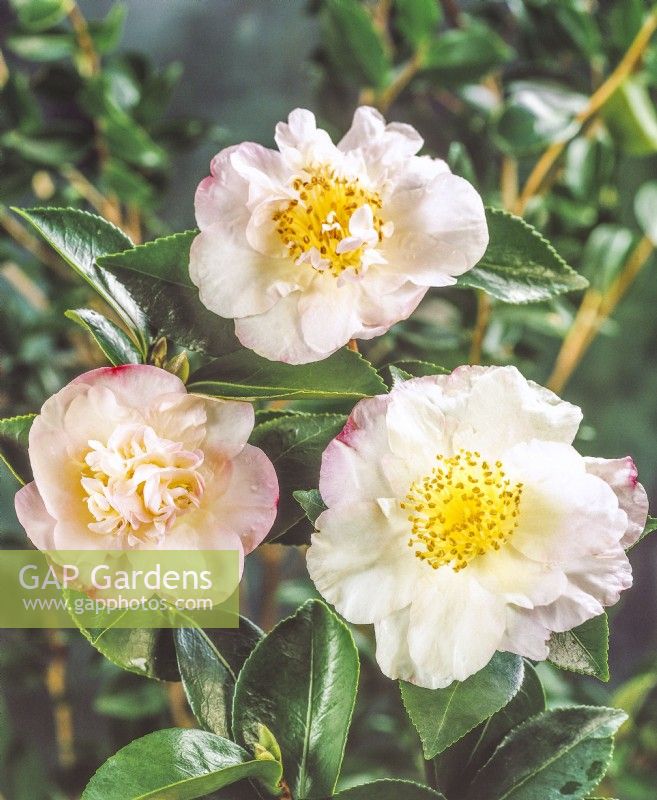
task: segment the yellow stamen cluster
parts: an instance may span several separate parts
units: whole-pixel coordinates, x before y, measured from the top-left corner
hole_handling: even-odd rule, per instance
[[[336,248],[341,241],[350,236],[349,223],[352,214],[360,207],[369,205],[373,213],[373,226],[381,242],[383,235],[382,230],[384,223],[377,211],[381,209],[383,203],[378,193],[364,188],[358,179],[339,177],[328,167],[320,167],[312,171],[308,178],[297,177],[291,184],[297,196],[289,201],[273,215],[278,234],[294,260],[315,249],[324,263],[320,271],[337,276],[350,267],[357,274],[361,264],[362,246],[344,253],[337,253]]]
[[[492,550],[499,550],[510,538],[518,524],[519,506],[523,487],[522,483],[512,483],[506,476],[501,461],[491,463],[483,459],[480,453],[461,449],[457,454],[447,457],[441,454],[436,457],[437,464],[428,475],[412,483],[406,498],[400,503],[401,509],[410,511],[408,518],[413,527],[408,546],[415,548],[415,555],[435,569],[449,564],[456,573],[465,568],[473,559]]]

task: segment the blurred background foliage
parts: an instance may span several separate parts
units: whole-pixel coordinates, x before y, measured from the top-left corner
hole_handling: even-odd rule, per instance
[[[193,226],[193,192],[219,148],[248,138],[271,145],[274,125],[296,106],[311,107],[331,134],[341,135],[358,103],[376,104],[392,118],[414,124],[426,138],[426,152],[446,158],[453,170],[477,184],[487,203],[520,213],[546,233],[561,254],[591,281],[587,293],[525,306],[510,306],[458,290],[431,292],[414,317],[365,347],[368,358],[380,364],[406,357],[426,359],[450,367],[469,360],[517,364],[527,376],[551,386],[584,408],[586,422],[577,446],[588,455],[633,455],[652,500],[657,497],[657,316],[654,245],[657,240],[657,46],[655,13],[644,0],[266,0],[133,0],[119,4],[99,0],[0,0],[0,418],[35,410],[75,374],[104,362],[83,331],[63,316],[64,309],[97,302],[11,213],[11,205],[70,205],[98,211],[139,241]],[[176,684],[150,682],[115,668],[73,632],[4,631],[0,651],[0,791],[5,800],[75,799],[93,770],[119,747],[147,731],[190,719]],[[552,703],[602,702],[623,707],[632,717],[621,730],[611,773],[601,792],[626,800],[654,800],[657,780],[657,540],[647,541],[632,554],[636,586],[612,612],[611,684],[539,667]],[[364,668],[345,774],[350,782],[387,775],[417,776],[415,737],[402,713],[396,686],[381,677],[373,659],[371,639],[357,630]],[[271,545],[249,560],[243,611],[267,627],[311,593],[299,552]],[[0,474],[0,535],[4,548],[25,542],[12,512],[13,479]]]

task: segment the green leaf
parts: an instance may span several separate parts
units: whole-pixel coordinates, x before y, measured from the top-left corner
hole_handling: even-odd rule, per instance
[[[56,167],[68,162],[77,162],[85,156],[90,147],[88,135],[81,135],[73,130],[69,133],[50,132],[28,135],[12,129],[2,136],[0,141],[4,147],[14,151],[26,160],[41,165]]]
[[[511,730],[529,718],[545,710],[545,694],[536,671],[530,663],[525,661],[524,679],[518,692],[509,703],[432,760],[435,783],[449,798],[455,798],[463,795],[470,781],[479,770],[489,759],[499,744]]]
[[[352,787],[339,792],[333,796],[335,800],[446,800],[442,795],[429,787],[407,780],[383,779]]]
[[[208,633],[198,628],[183,628],[173,631],[178,667],[185,692],[191,708],[200,724],[206,729],[216,734],[230,736],[230,716],[235,680],[244,662],[261,637],[263,633],[245,618],[240,618],[240,628],[219,630]]]
[[[244,665],[237,682],[233,710],[233,727],[236,739],[250,749],[259,739],[258,724],[265,724],[274,735],[282,751],[284,775],[293,797],[310,799],[327,797],[333,794],[339,774],[356,695],[359,669],[358,654],[349,629],[320,601],[313,600],[304,604],[295,615],[281,622],[255,649]]]
[[[182,729],[168,729],[155,732],[134,741],[120,750],[100,767],[83,792],[82,800],[194,800],[245,778],[259,779],[274,791],[280,779],[280,765],[274,761],[256,760],[247,752],[233,742],[205,731]]]
[[[592,230],[586,242],[581,258],[581,270],[593,288],[602,293],[606,291],[621,269],[635,243],[635,236],[631,230],[619,225],[606,223],[597,226]]]
[[[27,34],[16,33],[7,37],[6,42],[9,49],[21,58],[32,61],[41,62],[56,61],[72,57],[76,51],[76,42],[73,34],[63,33]]]
[[[385,385],[372,366],[358,354],[343,348],[323,361],[296,366],[267,360],[250,351],[245,350],[225,356],[214,361],[194,374],[190,383],[190,391],[226,398],[246,400],[269,399],[342,399],[356,400],[385,392]]]
[[[505,302],[517,304],[547,300],[562,293],[586,288],[588,282],[571,268],[557,253],[552,246],[537,230],[520,218],[502,210],[488,208],[486,212],[490,236],[490,243],[481,261],[472,269],[457,279],[457,286],[478,288]]]
[[[81,210],[66,208],[44,208],[18,209],[14,208],[15,212],[25,219],[68,264],[81,277],[109,304],[139,338],[143,354],[146,355],[147,339],[146,333],[147,323],[144,312],[132,295],[129,287],[121,283],[110,273],[98,267],[94,261],[101,256],[124,250],[132,246],[130,239],[115,226],[100,217]]]
[[[277,418],[256,426],[250,440],[252,444],[263,449],[273,463],[279,479],[280,497],[277,517],[267,540],[276,540],[306,517],[293,496],[293,492],[308,483],[318,485],[321,457],[329,442],[339,434],[345,423],[345,416],[333,414],[301,414]],[[306,529],[306,537],[312,530],[309,524]]]
[[[132,363],[137,364],[143,361],[142,355],[133,342],[118,326],[101,314],[91,309],[66,310],[65,316],[75,322],[89,332],[111,364],[115,366]]]
[[[184,232],[160,238],[118,253],[98,259],[98,263],[100,267],[127,269],[152,277],[158,278],[197,291],[189,276],[189,252],[192,241],[198,233],[197,229]]]
[[[96,21],[90,21],[88,24],[90,33],[97,51],[101,54],[105,54],[114,50],[119,44],[122,38],[125,21],[127,14],[127,6],[122,3],[117,3],[111,7],[104,20]]]
[[[28,414],[9,418],[0,419],[0,458],[6,465],[15,478],[22,484],[30,480],[32,475],[27,452],[29,441],[29,431],[37,414]]]
[[[70,7],[70,0],[11,0],[11,5],[15,9],[21,26],[30,30],[40,31],[56,25],[65,18]]]
[[[450,370],[436,364],[427,361],[412,359],[414,360],[405,360],[397,361],[387,366],[393,378],[407,380],[414,377],[420,377],[441,374],[449,374]]]
[[[473,781],[465,800],[563,800],[567,798],[582,798],[598,784],[606,771],[613,747],[613,734],[627,717],[619,710],[601,707],[577,706],[546,711],[515,728],[503,742]]]
[[[461,682],[455,681],[445,689],[432,690],[423,688],[404,682],[400,682],[403,703],[421,739],[425,759],[432,759],[508,703],[516,694],[521,686],[524,674],[524,666],[521,657],[508,653],[496,653],[490,663],[482,670]]]
[[[380,35],[374,26],[372,18],[364,6],[356,0],[326,0],[323,6],[323,40],[330,59],[340,74],[346,75],[358,84],[364,84],[382,89],[388,83],[391,65]]]
[[[312,490],[298,490],[293,492],[293,498],[297,501],[304,511],[309,521],[314,524],[318,516],[327,508],[318,490],[314,489]]]
[[[489,26],[472,21],[465,27],[446,31],[433,41],[424,52],[421,67],[442,84],[455,83],[459,85],[476,82],[488,73],[509,61],[513,55],[513,50]]]
[[[657,181],[649,181],[640,187],[634,199],[634,211],[638,222],[644,234],[653,244],[657,246],[657,214],[654,212],[657,207]]]
[[[432,38],[442,17],[442,8],[436,0],[394,0],[395,20],[396,27],[412,48],[417,49]]]
[[[609,631],[607,615],[604,613],[569,631],[562,633],[553,633],[549,641],[549,660],[560,668],[579,673],[593,676],[605,682],[609,680],[608,652],[609,642]]]
[[[628,77],[603,106],[602,115],[615,142],[623,151],[632,156],[646,156],[657,152],[657,113],[648,89],[641,77]]]

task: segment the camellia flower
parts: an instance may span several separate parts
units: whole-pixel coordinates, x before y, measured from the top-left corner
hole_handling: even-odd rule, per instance
[[[498,649],[538,660],[547,658],[550,633],[566,631],[603,612],[633,581],[625,549],[640,537],[647,515],[647,498],[631,459],[608,460],[581,457],[571,445],[581,420],[581,411],[546,389],[525,380],[514,367],[465,367],[449,375],[413,379],[396,385],[390,394],[360,401],[340,435],[326,448],[321,465],[320,492],[329,509],[319,515],[308,556],[309,572],[319,591],[351,622],[375,624],[378,662],[386,675],[437,689],[472,675],[485,666]]]
[[[416,156],[424,141],[411,125],[386,122],[374,108],[362,107],[355,112],[352,127],[336,146],[325,131],[317,128],[313,113],[299,108],[275,128],[278,152],[250,142],[222,150],[212,161],[211,176],[201,181],[196,194],[196,219],[201,232],[193,242],[190,255],[190,275],[205,306],[222,317],[234,318],[236,335],[243,345],[270,359],[298,364],[323,359],[354,338],[370,339],[410,315],[430,287],[453,284],[456,277],[473,267],[486,250],[488,232],[481,198],[467,181],[452,174],[444,161]]]
[[[189,394],[180,379],[157,367],[140,365],[98,369],[82,375],[45,402],[29,433],[29,456],[35,479],[16,494],[16,513],[33,543],[41,550],[222,549],[248,553],[262,541],[274,522],[278,497],[278,483],[272,463],[261,450],[246,443],[255,422],[251,404],[213,400]]]

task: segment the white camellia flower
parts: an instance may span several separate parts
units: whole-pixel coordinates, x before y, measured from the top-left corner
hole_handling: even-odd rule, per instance
[[[631,567],[623,549],[638,539],[647,517],[647,498],[631,459],[608,460],[581,457],[571,445],[581,420],[581,410],[526,379],[513,367],[465,367],[448,375],[413,379],[396,385],[389,395],[363,400],[355,408],[341,434],[327,447],[322,460],[320,491],[328,509],[319,516],[307,558],[310,574],[319,591],[349,622],[375,624],[377,658],[384,674],[430,688],[442,688],[481,670],[499,649],[539,660],[547,658],[550,633],[566,631],[599,614],[632,584]]]
[[[47,401],[30,429],[29,456],[35,479],[16,494],[16,514],[34,544],[41,550],[114,550],[151,549],[238,550],[241,558],[261,542],[273,524],[278,498],[278,483],[272,463],[261,450],[246,443],[255,422],[251,404],[210,399],[189,394],[180,379],[156,366],[128,365],[114,368],[101,368],[81,375]]]
[[[309,110],[297,109],[275,128],[278,152],[250,142],[222,150],[212,161],[211,174],[199,184],[195,202],[199,234],[191,246],[190,275],[205,306],[222,317],[235,319],[235,332],[242,344],[269,359],[301,364],[323,359],[354,339],[376,337],[410,315],[430,287],[448,285],[478,262],[487,247],[488,233],[481,197],[467,181],[452,174],[444,161],[416,155],[424,141],[411,125],[386,122],[374,108],[362,107],[355,112],[352,127],[336,146]]]

